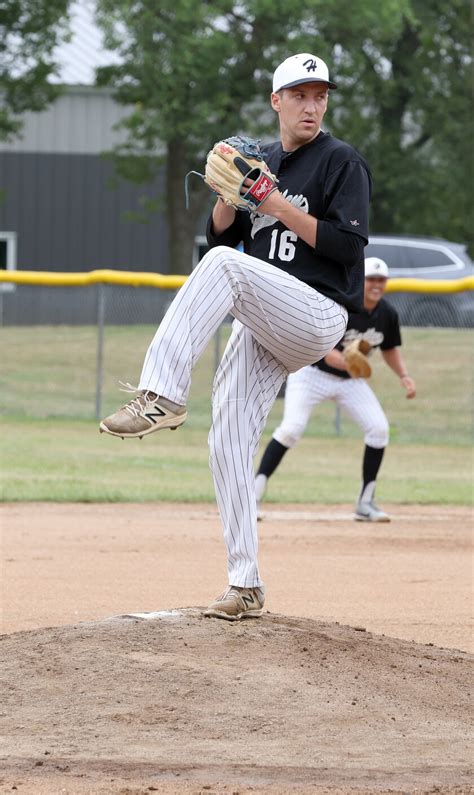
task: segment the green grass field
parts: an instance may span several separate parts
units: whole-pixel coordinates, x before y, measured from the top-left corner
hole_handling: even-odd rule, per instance
[[[1,328],[2,351],[1,396],[2,425],[1,444],[1,500],[144,501],[154,500],[213,501],[214,493],[208,462],[207,437],[210,421],[210,396],[217,349],[213,341],[194,371],[187,424],[175,433],[162,432],[144,439],[124,441],[99,434],[94,414],[95,392],[96,329],[91,327]],[[391,421],[391,443],[386,453],[377,494],[382,502],[472,505],[472,333],[462,330],[430,329],[404,329],[404,357],[419,389],[415,401],[407,401],[397,379],[383,363],[378,352],[373,356],[374,374],[371,381]],[[316,409],[304,440],[287,455],[272,480],[268,501],[337,503],[353,501],[358,490],[363,443],[359,429],[343,416],[340,435],[336,433],[334,404],[326,403]],[[107,414],[128,398],[118,391],[118,380],[137,382],[142,359],[154,329],[148,326],[107,327],[106,333],[102,414]],[[268,441],[282,414],[282,400],[277,401],[271,412],[261,447]],[[222,351],[228,329],[223,328],[218,348]]]

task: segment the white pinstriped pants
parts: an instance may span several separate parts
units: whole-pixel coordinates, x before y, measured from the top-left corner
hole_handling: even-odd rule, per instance
[[[148,389],[182,405],[186,404],[191,383],[192,369],[224,318],[230,313],[235,319],[232,332],[214,380],[212,400],[213,418],[209,436],[210,462],[228,555],[229,584],[244,587],[262,586],[257,560],[258,549],[254,479],[254,459],[268,413],[287,374],[324,357],[343,336],[347,322],[346,309],[280,269],[231,248],[220,246],[210,249],[175,297],[158,329],[145,357],[139,388]]]
[[[273,434],[273,438],[286,447],[291,448],[298,442],[307,427],[313,408],[325,400],[331,400],[344,409],[363,431],[365,444],[371,447],[380,449],[388,445],[389,437],[389,424],[378,398],[363,378],[344,378],[322,371],[315,367],[308,366],[301,369],[288,377],[285,393],[284,413],[282,421]]]

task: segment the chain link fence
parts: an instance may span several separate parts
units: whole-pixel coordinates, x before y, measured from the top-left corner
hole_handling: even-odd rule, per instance
[[[101,417],[105,404],[111,407],[117,403],[117,381],[138,380],[142,360],[152,336],[176,294],[176,290],[164,290],[151,287],[133,287],[100,283],[84,287],[56,287],[16,284],[14,289],[0,293],[0,307],[3,365],[0,377],[2,387],[1,410],[3,414],[23,414],[28,417],[67,416],[82,418]],[[208,378],[211,382],[226,331],[225,327],[215,338],[208,364]]]
[[[2,362],[0,374],[0,410],[3,415],[32,420],[50,417],[92,420],[115,410],[121,399],[118,381],[138,383],[143,359],[152,337],[176,292],[152,287],[134,287],[99,283],[83,287],[57,287],[17,284],[7,292],[0,293]],[[374,355],[374,374],[371,382],[390,418],[394,437],[407,441],[469,443],[472,427],[472,331],[458,323],[447,329],[443,316],[437,317],[436,307],[452,296],[437,295],[429,325],[402,328],[404,358],[418,385],[417,401],[406,401],[392,372]],[[191,397],[193,403],[192,422],[204,428],[209,427],[212,381],[230,329],[229,317],[222,325],[193,373]],[[318,408],[314,433],[324,435],[339,434],[356,435],[360,432],[330,404]],[[398,299],[398,308],[405,295],[389,293],[388,300]]]

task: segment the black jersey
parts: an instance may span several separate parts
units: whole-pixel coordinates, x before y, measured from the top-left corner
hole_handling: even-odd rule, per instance
[[[315,248],[309,245],[272,216],[259,212],[238,211],[234,222],[221,236],[214,235],[212,229],[212,215],[208,222],[207,237],[210,246],[223,245],[234,247],[243,242],[244,251],[288,272],[344,306],[350,311],[358,311],[363,307],[364,261],[364,247],[368,241],[368,220],[371,189],[371,176],[366,162],[352,147],[327,133],[321,132],[314,140],[289,153],[283,151],[280,141],[264,147],[265,160],[273,174],[278,177],[278,188],[286,199],[300,209],[318,219],[317,239]]]
[[[374,348],[380,347],[381,350],[388,350],[401,345],[401,337],[398,313],[383,297],[371,312],[365,309],[359,313],[349,313],[347,329],[344,336],[335,348],[342,350],[344,345],[356,339],[364,339]],[[351,378],[348,372],[330,366],[322,359],[313,365],[319,369],[342,378]]]

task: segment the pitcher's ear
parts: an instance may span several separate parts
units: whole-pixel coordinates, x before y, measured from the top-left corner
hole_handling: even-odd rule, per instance
[[[280,94],[279,92],[277,93],[272,93],[271,96],[271,105],[273,109],[277,112],[279,113],[281,100]]]

